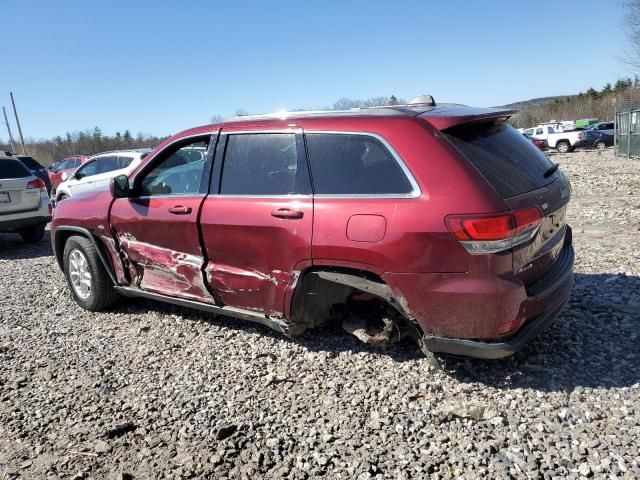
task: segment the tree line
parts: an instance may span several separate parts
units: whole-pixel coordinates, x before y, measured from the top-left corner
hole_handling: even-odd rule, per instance
[[[537,102],[518,104],[519,113],[512,117],[511,122],[515,127],[527,128],[552,120],[575,120],[585,118],[597,118],[601,121],[613,120],[616,112],[640,103],[640,79],[637,75],[634,79],[629,77],[619,79],[612,84],[608,83],[599,90],[591,88],[576,95],[552,98]]]
[[[58,136],[51,139],[33,140],[35,139],[25,139],[27,154],[32,156],[45,166],[49,166],[54,162],[69,156],[78,155],[89,156],[106,151],[124,149],[155,147],[167,137],[160,137],[139,133],[134,137],[128,129],[123,132],[116,132],[114,136],[104,135],[98,126],[93,129],[72,133],[67,132],[64,137]],[[0,150],[11,151],[11,145],[4,143],[0,143]],[[15,153],[22,153],[22,148],[14,137],[15,147]]]

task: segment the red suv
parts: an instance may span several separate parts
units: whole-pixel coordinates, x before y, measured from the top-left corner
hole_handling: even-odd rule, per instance
[[[158,146],[131,175],[113,178],[110,191],[92,191],[58,204],[52,226],[53,249],[77,303],[92,312],[110,306],[119,296],[148,298],[260,322],[288,335],[297,335],[331,317],[361,315],[371,328],[388,329],[413,336],[425,353],[442,352],[485,358],[508,357],[551,323],[568,301],[573,282],[572,232],[564,219],[571,188],[562,171],[506,122],[513,111],[428,103],[347,111],[307,112],[237,118],[179,133]]]
[[[82,156],[76,156],[72,157],[68,157],[61,160],[52,165],[49,170],[49,179],[51,183],[53,193],[52,197],[54,197],[57,188],[64,179],[62,177],[64,173],[71,173],[87,161],[88,157]]]

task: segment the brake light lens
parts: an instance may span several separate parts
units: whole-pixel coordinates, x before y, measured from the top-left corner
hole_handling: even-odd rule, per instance
[[[37,179],[28,182],[26,188],[29,189],[46,189],[46,186],[43,180],[39,178],[35,178]]]
[[[486,215],[451,215],[446,217],[445,221],[450,231],[462,244],[469,253],[476,254],[494,253],[510,249],[531,239],[536,233],[544,217],[542,212],[537,206],[520,209],[510,212]]]

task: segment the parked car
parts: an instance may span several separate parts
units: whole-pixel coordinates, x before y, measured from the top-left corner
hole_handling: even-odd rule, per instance
[[[67,171],[63,172],[61,177],[62,181],[56,189],[55,197],[57,202],[64,200],[78,193],[95,189],[107,189],[111,178],[118,175],[129,172],[137,167],[142,159],[149,153],[150,149],[140,149],[138,150],[126,150],[107,152],[90,157],[83,163],[81,167],[71,172]]]
[[[541,150],[545,151],[548,147],[548,143],[545,139],[537,138],[532,137],[531,135],[527,133],[523,133],[524,136],[532,143]]]
[[[553,127],[546,125],[534,128],[533,139],[542,139],[546,140],[549,148],[553,148],[562,153],[571,152],[583,142],[586,138],[585,131],[581,129],[577,129],[569,131],[557,132]]]
[[[52,226],[53,249],[77,304],[91,312],[107,308],[120,297],[142,297],[255,321],[292,336],[334,317],[366,319],[366,332],[399,332],[413,337],[425,353],[442,352],[486,358],[510,356],[550,324],[568,301],[573,282],[572,230],[565,222],[571,187],[562,171],[506,122],[513,110],[474,108],[425,102],[382,108],[240,117],[182,132],[165,141],[128,174],[113,178],[110,190],[82,193],[58,204]],[[364,304],[372,307],[358,317]]]
[[[63,181],[61,177],[65,174],[68,174],[74,171],[88,160],[86,156],[73,156],[65,158],[60,161],[54,163],[49,170],[49,176],[52,186],[52,197],[55,198],[56,191],[59,185]]]
[[[44,181],[35,175],[15,156],[0,152],[0,232],[14,232],[20,234],[23,240],[28,243],[40,241],[44,235],[46,225],[51,219],[51,205]]]
[[[600,132],[609,135],[613,136],[614,134],[615,123],[612,121],[608,122],[601,122],[590,126],[585,130],[589,131]]]
[[[602,150],[610,146],[614,146],[614,138],[613,134],[609,134],[604,131],[592,130],[585,131],[586,137],[585,141],[581,146],[585,147],[585,148]]]
[[[16,155],[17,159],[26,166],[29,171],[39,178],[42,179],[45,184],[47,192],[50,196],[52,187],[48,174],[47,169],[31,156],[23,155]]]

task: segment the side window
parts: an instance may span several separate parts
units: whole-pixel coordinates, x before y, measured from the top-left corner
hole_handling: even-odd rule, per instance
[[[315,194],[345,195],[356,194],[363,195],[394,194],[407,194],[412,192],[412,186],[402,168],[384,144],[373,136],[348,134],[318,134],[306,134],[308,154],[310,160]]]
[[[133,157],[129,156],[118,156],[118,168],[120,169],[125,168],[129,166],[133,160]]]
[[[106,156],[97,159],[98,167],[98,173],[107,173],[118,169],[119,168],[118,164],[118,160],[116,156]]]
[[[547,127],[547,132],[550,133],[555,133],[555,132],[554,128],[550,127]]]
[[[309,177],[302,153],[302,147],[298,145],[296,135],[292,133],[258,133],[254,134],[232,134],[228,135],[225,155],[222,172],[220,193],[228,195],[272,195],[305,194],[311,193]]]
[[[81,160],[77,158],[73,160],[71,166],[72,168],[76,168],[80,166],[81,164]]]
[[[77,170],[77,175],[76,173],[77,178],[82,178],[91,176],[95,175],[99,173],[98,168],[98,161],[94,160],[87,163]]]
[[[200,188],[200,184],[205,165],[206,152],[210,138],[205,139],[168,151],[166,156],[145,175],[141,183],[140,195],[144,196],[163,195],[174,195],[197,194]]]
[[[537,128],[535,132],[536,135],[540,135],[543,134],[543,129],[541,128]]]

